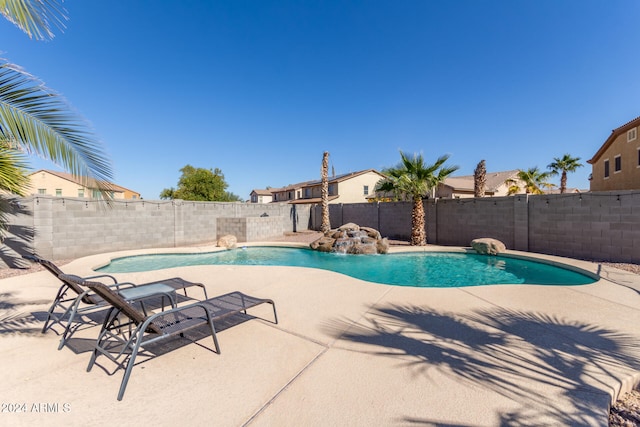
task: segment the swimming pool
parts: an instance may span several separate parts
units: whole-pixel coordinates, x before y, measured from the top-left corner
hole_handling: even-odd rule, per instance
[[[574,271],[548,264],[504,256],[488,256],[469,253],[431,252],[410,252],[381,255],[348,255],[319,252],[301,248],[273,247],[249,247],[225,251],[191,254],[159,254],[132,256],[114,259],[110,264],[96,270],[103,273],[122,273],[146,271],[185,266],[208,265],[281,266],[306,267],[329,270],[367,281],[390,285],[420,287],[456,287],[495,284],[581,285],[596,282],[590,276]]]

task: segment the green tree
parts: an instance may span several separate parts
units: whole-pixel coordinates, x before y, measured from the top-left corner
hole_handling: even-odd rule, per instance
[[[518,193],[523,188],[526,194],[543,194],[545,189],[553,188],[553,184],[549,183],[548,180],[551,176],[550,172],[541,172],[537,166],[524,171],[519,171],[517,176],[519,180],[509,179],[504,182],[509,186],[508,194],[510,195]]]
[[[88,187],[99,189],[106,200],[110,198],[107,182],[112,179],[111,165],[104,152],[101,145],[83,118],[76,114],[61,96],[45,86],[43,82],[5,59],[0,58],[0,189],[19,195],[25,195],[27,182],[27,154],[36,154],[63,167]],[[62,30],[67,16],[59,1],[53,0],[0,0],[0,13],[26,33],[31,39],[44,40],[53,38],[52,24]],[[0,216],[4,217],[6,204],[0,204]]]
[[[412,158],[407,154],[400,151],[401,161],[396,167],[385,169],[386,178],[379,181],[375,190],[395,194],[397,198],[405,200],[409,199],[413,202],[412,211],[412,218],[411,245],[424,246],[427,241],[425,225],[425,215],[423,203],[423,199],[428,196],[430,191],[452,173],[457,170],[459,166],[446,166],[445,162],[449,159],[449,155],[444,155],[437,159],[434,164],[426,165],[422,155],[414,154]]]
[[[228,185],[221,170],[217,168],[213,169],[195,168],[189,164],[179,170],[182,174],[178,182],[177,189],[171,188],[162,190],[160,194],[160,199],[179,199],[193,201],[220,201],[224,202],[235,201],[241,201],[240,197],[232,193],[226,191]]]
[[[566,189],[567,179],[567,172],[575,172],[578,168],[584,166],[579,162],[581,158],[577,157],[575,158],[570,156],[569,154],[564,154],[564,156],[560,158],[554,158],[554,162],[553,162],[546,167],[549,169],[551,169],[550,176],[556,176],[561,173],[560,190],[561,194],[565,193]]]

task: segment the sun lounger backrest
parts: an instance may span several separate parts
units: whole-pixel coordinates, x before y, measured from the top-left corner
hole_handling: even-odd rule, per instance
[[[56,277],[63,281],[66,285],[78,295],[82,295],[85,291],[79,284],[74,281],[66,281],[61,278],[65,273],[61,270],[52,262],[48,260],[43,259],[35,255],[24,255],[23,258],[28,259],[41,265],[48,271]],[[95,304],[100,302],[88,294],[83,297],[83,302],[87,304]]]
[[[130,318],[135,323],[138,325],[142,324],[146,320],[146,316],[118,294],[102,283],[83,280],[77,276],[63,274],[59,278],[66,282],[75,282],[80,285],[88,287],[90,289],[102,298],[108,303],[119,310],[123,314]],[[152,331],[160,334],[163,332],[156,326],[152,324],[149,327]]]

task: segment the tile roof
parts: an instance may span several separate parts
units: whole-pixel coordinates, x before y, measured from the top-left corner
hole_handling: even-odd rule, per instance
[[[497,191],[500,186],[504,184],[506,180],[516,177],[520,170],[512,170],[500,172],[486,172],[486,191],[493,192]],[[468,176],[449,177],[444,180],[443,184],[459,191],[474,191],[474,175],[466,175]]]

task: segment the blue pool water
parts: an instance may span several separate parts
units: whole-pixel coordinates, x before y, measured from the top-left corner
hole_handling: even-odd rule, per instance
[[[581,285],[595,282],[592,278],[576,272],[547,264],[501,256],[491,256],[463,253],[431,252],[409,253],[398,253],[382,255],[347,255],[317,252],[308,249],[275,247],[250,247],[225,251],[194,254],[161,254],[126,257],[115,259],[108,265],[97,270],[104,273],[120,273],[146,271],[183,266],[208,265],[298,266],[329,270],[367,281],[391,285],[421,287],[455,287],[497,284]]]

